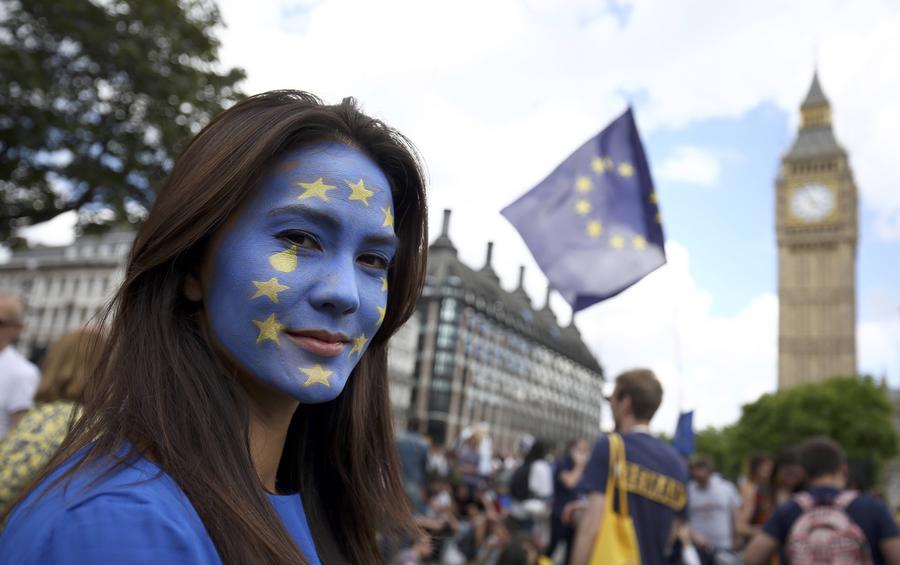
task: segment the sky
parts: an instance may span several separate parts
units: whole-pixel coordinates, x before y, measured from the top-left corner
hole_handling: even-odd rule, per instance
[[[817,67],[822,86],[832,104],[836,137],[848,151],[861,198],[858,276],[858,368],[900,387],[900,179],[896,169],[896,136],[900,129],[900,3],[890,1],[764,0],[742,2],[639,0],[547,2],[513,0],[436,2],[416,0],[384,1],[222,0],[221,62],[246,69],[245,93],[290,87],[311,91],[331,102],[354,95],[368,112],[398,128],[416,143],[428,167],[431,238],[437,237],[443,208],[453,209],[450,232],[463,261],[477,268],[483,264],[487,240],[495,241],[494,266],[506,288],[515,287],[519,265],[526,265],[525,288],[540,307],[547,283],[518,234],[498,212],[544,178],[555,166],[632,104],[643,137],[664,218],[668,264],[619,296],[575,315],[582,335],[610,375],[641,365],[656,370],[667,393],[652,426],[672,433],[680,409],[694,409],[697,427],[735,422],[742,405],[777,387],[777,315],[774,187],[780,156],[788,149],[798,125],[799,109]],[[30,230],[33,241],[65,239],[72,217]],[[555,294],[550,302],[561,323],[568,323],[572,310]]]

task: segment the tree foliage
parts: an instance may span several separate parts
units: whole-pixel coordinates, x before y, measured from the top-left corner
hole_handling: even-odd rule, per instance
[[[830,380],[820,384],[803,385],[784,391],[764,395],[754,402],[743,407],[741,417],[737,423],[719,430],[709,429],[697,433],[697,452],[710,455],[724,474],[733,478],[737,476],[745,459],[753,452],[765,452],[773,455],[812,436],[829,436],[841,444],[851,459],[871,462],[874,469],[878,469],[885,460],[897,453],[898,442],[893,422],[893,408],[883,389],[868,377],[849,377]]]
[[[222,24],[217,7],[208,0],[4,0],[0,8],[0,235],[0,242],[9,238],[18,227],[46,221],[68,210],[78,210],[81,226],[140,219],[152,202],[155,190],[183,143],[214,115],[242,96],[235,86],[244,76],[243,70],[218,68],[218,41],[212,33]]]

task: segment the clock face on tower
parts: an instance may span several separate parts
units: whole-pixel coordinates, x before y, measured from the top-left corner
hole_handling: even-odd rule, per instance
[[[790,197],[790,210],[793,217],[804,223],[814,223],[819,222],[831,216],[835,210],[836,200],[834,191],[823,184],[806,184],[794,190]]]

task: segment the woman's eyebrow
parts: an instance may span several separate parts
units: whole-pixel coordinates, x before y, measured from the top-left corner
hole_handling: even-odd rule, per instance
[[[378,246],[383,246],[390,247],[396,250],[399,246],[399,239],[395,234],[391,233],[392,234],[374,234],[366,237],[366,241],[371,244]]]
[[[339,221],[335,216],[327,212],[300,204],[291,205],[274,208],[267,212],[267,216],[272,217],[287,215],[301,216],[305,219],[309,219],[321,224],[325,224],[328,228],[335,228],[339,227]]]

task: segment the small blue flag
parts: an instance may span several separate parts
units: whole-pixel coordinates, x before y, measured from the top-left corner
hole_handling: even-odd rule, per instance
[[[694,434],[692,425],[693,415],[693,411],[680,413],[672,443],[674,449],[686,457],[690,457],[694,451]]]
[[[576,311],[617,295],[666,262],[662,224],[649,168],[632,112],[630,108],[605,129],[578,149],[540,183],[501,212],[520,234],[552,285]]]

